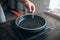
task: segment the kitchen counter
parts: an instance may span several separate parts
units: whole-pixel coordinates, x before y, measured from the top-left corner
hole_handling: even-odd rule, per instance
[[[44,13],[37,13],[36,15],[41,16],[46,19],[45,20],[46,20],[47,24],[52,30],[48,32],[41,37],[40,36],[36,38],[34,40],[60,40],[60,19],[56,18]],[[3,23],[3,24],[1,24],[1,28],[5,28],[5,29],[9,30],[10,35],[13,35],[12,38],[10,40],[14,39],[13,40],[19,40],[18,36],[17,35],[15,35],[14,31],[12,31],[13,30],[10,22],[13,20],[16,19],[16,16],[12,14],[6,14],[6,17],[7,17],[7,23]],[[6,35],[2,34],[4,39],[1,39],[4,40],[5,39],[4,36],[6,36]],[[10,36],[8,37],[8,34],[6,38],[8,37],[8,40]],[[0,30],[0,31],[2,31]],[[6,32],[6,31],[5,31]],[[1,33],[0,33],[1,34]],[[6,33],[5,34],[6,34]]]

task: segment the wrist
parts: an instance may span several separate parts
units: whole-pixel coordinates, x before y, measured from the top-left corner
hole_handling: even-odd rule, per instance
[[[25,3],[29,1],[30,0],[18,0],[18,2],[20,2],[24,4]]]

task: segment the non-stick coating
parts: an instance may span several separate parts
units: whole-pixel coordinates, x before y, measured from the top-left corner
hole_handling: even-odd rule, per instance
[[[26,15],[28,16],[24,16],[20,18],[18,18],[17,22],[20,27],[32,29],[41,27],[45,24],[45,20],[41,17],[35,15],[33,20],[32,15]]]

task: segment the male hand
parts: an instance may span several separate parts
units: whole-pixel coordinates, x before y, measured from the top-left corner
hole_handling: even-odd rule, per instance
[[[36,8],[35,9],[35,5],[30,1],[25,1],[24,4],[27,9],[29,13],[34,13]]]

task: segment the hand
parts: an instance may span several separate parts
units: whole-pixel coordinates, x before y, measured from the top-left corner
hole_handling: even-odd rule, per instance
[[[27,9],[29,13],[34,13],[35,11],[35,5],[30,1],[25,1],[24,4]]]

